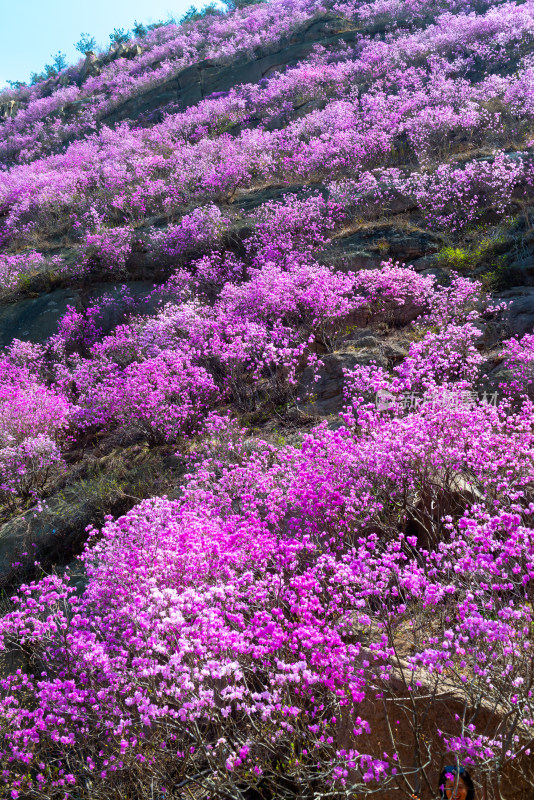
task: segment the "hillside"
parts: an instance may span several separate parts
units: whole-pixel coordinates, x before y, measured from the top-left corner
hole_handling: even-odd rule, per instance
[[[0,93],[0,736],[0,797],[22,800],[190,800],[435,799],[444,765],[465,765],[474,781],[477,800],[526,800],[533,795],[534,440],[534,1],[400,0],[269,0],[156,27],[31,85]]]

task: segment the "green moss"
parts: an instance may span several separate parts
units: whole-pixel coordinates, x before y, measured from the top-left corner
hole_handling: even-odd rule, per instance
[[[472,267],[472,261],[468,249],[450,247],[446,247],[438,253],[438,258],[446,267],[460,271],[464,271]]]
[[[490,272],[500,269],[504,263],[504,258],[501,252],[506,243],[506,238],[502,235],[497,236],[485,236],[475,243],[464,247],[455,247],[449,246],[442,249],[437,255],[437,259],[443,267],[463,273],[477,271],[484,267]]]
[[[24,274],[19,276],[17,283],[17,287],[19,291],[27,292],[30,288],[31,284],[30,275]]]

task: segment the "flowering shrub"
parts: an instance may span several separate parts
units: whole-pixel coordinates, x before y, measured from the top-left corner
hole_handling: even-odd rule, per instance
[[[86,258],[96,258],[104,267],[113,268],[119,270],[124,269],[127,259],[131,252],[133,235],[132,229],[128,227],[119,227],[111,229],[104,229],[97,233],[86,235],[85,242]]]
[[[51,467],[62,463],[60,445],[65,436],[71,412],[70,404],[60,393],[45,386],[27,366],[18,366],[5,356],[0,365],[1,384],[0,389],[0,473],[1,477],[0,500],[9,505],[19,496],[26,497],[37,493],[44,488]]]
[[[58,323],[58,333],[50,339],[50,347],[57,352],[70,352],[77,351],[86,356],[90,349],[106,331],[110,323],[105,318],[111,318],[113,327],[135,307],[135,302],[127,288],[123,284],[119,297],[115,297],[110,294],[106,294],[97,302],[82,310],[78,310],[69,305],[66,312]]]
[[[184,216],[178,225],[170,226],[164,231],[155,231],[151,237],[154,250],[171,259],[180,259],[187,253],[198,248],[216,244],[227,225],[228,221],[222,214],[219,208],[212,204],[207,206],[195,209],[189,214]]]
[[[427,332],[422,340],[411,345],[409,355],[397,369],[408,390],[444,382],[448,383],[464,381],[471,385],[475,382],[484,359],[475,346],[481,331],[469,322],[462,325],[450,325],[439,333]]]
[[[3,504],[9,507],[14,507],[16,498],[35,498],[45,487],[52,467],[63,465],[61,451],[57,443],[50,436],[39,434],[37,436],[27,437],[17,444],[15,437],[4,437],[4,444],[0,449],[0,498]]]
[[[121,405],[119,418],[123,422],[132,422],[144,432],[150,440],[175,440],[186,434],[196,431],[206,412],[218,397],[218,391],[212,377],[202,367],[194,365],[183,355],[174,351],[163,350],[158,356],[129,365],[124,372],[124,382],[121,390],[126,397]]]
[[[526,334],[520,339],[510,339],[503,343],[503,367],[510,372],[508,379],[500,386],[508,393],[519,394],[531,392],[532,377],[534,365],[534,334]]]
[[[287,337],[293,338],[301,327],[305,342],[314,333],[331,326],[337,318],[346,317],[352,306],[347,296],[351,291],[353,277],[334,273],[328,268],[315,263],[303,263],[292,256],[294,263],[282,267],[272,261],[263,264],[262,269],[254,268],[250,269],[250,280],[239,285],[226,284],[221,292],[217,308],[227,317],[244,318],[257,322],[270,323],[275,319],[285,327]]]
[[[262,205],[255,216],[256,224],[254,234],[247,243],[255,254],[255,261],[260,266],[264,261],[282,264],[286,258],[294,258],[295,251],[312,253],[327,242],[327,233],[333,229],[342,214],[342,210],[331,203],[326,203],[321,196],[312,196],[302,199],[287,194],[283,202],[268,202]]]
[[[25,277],[34,273],[44,266],[45,260],[41,253],[35,252],[26,252],[28,253],[11,255],[4,254],[0,255],[0,278],[4,289],[13,289],[18,287]]]
[[[151,442],[174,441],[197,430],[200,423],[217,398],[219,393],[212,376],[201,366],[193,363],[186,352],[162,349],[158,354],[140,361],[134,360],[123,367],[105,357],[97,359],[76,358],[73,362],[71,371],[62,370],[62,383],[76,401],[75,417],[76,423],[81,429],[87,428],[108,430],[112,424],[135,425]]]

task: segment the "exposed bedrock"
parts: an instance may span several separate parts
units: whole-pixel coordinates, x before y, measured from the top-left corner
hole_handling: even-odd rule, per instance
[[[359,32],[348,21],[335,16],[325,14],[311,21],[291,35],[279,41],[275,50],[270,52],[258,47],[254,58],[244,58],[227,66],[221,66],[207,59],[187,67],[171,79],[148,89],[137,96],[129,99],[102,117],[101,122],[110,125],[126,119],[136,119],[141,115],[147,115],[171,103],[187,108],[215,92],[225,92],[238,85],[246,83],[256,83],[273,72],[296,64],[308,57],[317,44],[328,46],[344,42],[354,42]]]
[[[57,332],[59,322],[70,307],[81,308],[82,290],[74,288],[62,288],[34,297],[21,299],[11,304],[0,306],[0,347],[5,347],[15,339],[37,343],[45,341]],[[146,281],[132,281],[119,284],[95,284],[88,293],[84,293],[84,304],[96,303],[105,296],[115,299],[117,303],[103,306],[99,324],[103,330],[110,330],[116,323],[121,312],[120,298],[124,286],[134,301],[143,301],[153,289],[153,283]],[[153,306],[148,303],[142,309],[150,310]]]

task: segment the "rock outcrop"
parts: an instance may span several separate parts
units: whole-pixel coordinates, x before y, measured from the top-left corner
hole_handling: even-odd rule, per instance
[[[0,105],[0,120],[4,120],[15,117],[18,109],[18,102],[12,99],[1,104]]]
[[[171,79],[153,87],[126,101],[101,117],[100,122],[109,125],[128,119],[134,119],[151,114],[171,103],[184,109],[217,92],[223,92],[243,83],[256,83],[273,72],[295,64],[308,56],[317,44],[329,45],[353,42],[358,34],[358,29],[350,25],[347,20],[332,15],[324,14],[314,19],[290,36],[280,41],[275,49],[267,51],[258,48],[253,58],[244,58],[226,66],[207,59],[186,68]]]

